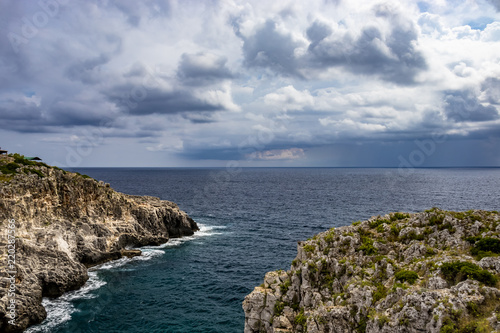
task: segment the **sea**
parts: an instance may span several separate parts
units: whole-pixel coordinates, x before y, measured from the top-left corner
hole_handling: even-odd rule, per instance
[[[77,332],[218,333],[230,333],[243,332],[244,324],[243,300],[254,288],[262,283],[266,272],[279,269],[287,270],[296,255],[297,242],[329,229],[390,212],[418,212],[434,207],[448,210],[461,211],[475,209],[500,210],[500,168],[442,168],[420,169],[328,168],[81,168],[73,170],[110,184],[115,190],[129,194],[154,196],[175,202],[198,223],[200,229],[194,236],[171,240],[164,245],[143,247],[143,256],[109,262],[91,269],[88,281],[84,287],[55,299],[44,298],[43,303],[49,314],[44,322],[29,329],[29,333],[42,332],[73,333]]]

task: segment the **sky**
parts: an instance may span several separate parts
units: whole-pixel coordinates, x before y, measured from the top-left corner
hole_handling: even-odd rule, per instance
[[[63,167],[226,167],[236,166],[323,167],[433,167],[500,166],[500,0],[434,0],[430,1],[388,0],[310,0],[306,1],[168,0],[137,1],[133,0],[1,0],[0,8],[0,147],[9,151],[42,158],[46,163]]]

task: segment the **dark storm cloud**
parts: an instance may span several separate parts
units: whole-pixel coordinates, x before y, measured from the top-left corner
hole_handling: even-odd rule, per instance
[[[451,119],[456,122],[465,122],[470,121],[477,122],[495,120],[499,118],[499,115],[496,108],[491,105],[487,106],[483,106],[479,101],[473,92],[465,90],[460,91],[451,91],[445,92],[444,105],[444,110],[448,119]]]
[[[377,17],[387,20],[391,28],[389,34],[385,36],[377,27],[364,27],[360,36],[355,38],[348,33],[342,34],[333,34],[332,38],[325,38],[331,35],[324,26],[319,26],[315,22],[308,30],[308,37],[311,41],[309,49],[310,53],[309,66],[324,67],[341,66],[356,74],[375,75],[385,80],[400,84],[413,84],[416,74],[428,68],[425,59],[421,53],[415,48],[414,44],[418,38],[418,34],[414,25],[404,21],[397,12],[389,7],[377,7],[375,12]],[[389,50],[390,54],[384,53],[381,43]]]
[[[240,35],[244,42],[243,46],[243,50],[246,66],[251,67],[256,67],[271,68],[279,73],[283,75],[301,76],[297,70],[299,66],[298,62],[294,55],[294,50],[301,44],[293,40],[291,34],[284,34],[276,30],[276,23],[271,20],[267,20],[265,24],[256,31],[253,35],[246,37]]]
[[[141,86],[135,86],[130,84],[113,88],[111,92],[106,93],[109,100],[122,108],[126,113],[134,115],[165,114],[172,114],[193,111],[213,111],[225,109],[223,105],[204,101],[193,95],[190,91],[178,89],[171,91],[164,91],[158,88],[148,89]]]
[[[72,100],[61,100],[50,103],[45,103],[35,97],[17,96],[4,99],[0,102],[0,122],[2,122],[2,127],[13,131],[38,133],[39,132],[51,132],[60,127],[87,126],[100,126],[104,118],[110,116],[117,116],[112,114],[107,115],[104,109],[97,102],[84,101],[80,102]]]
[[[220,82],[221,80],[234,78],[234,76],[226,66],[227,59],[225,57],[221,57],[211,54],[201,52],[196,54],[182,54],[177,74],[182,83],[189,85],[208,85],[214,83]]]
[[[414,83],[416,75],[428,67],[423,54],[414,46],[418,40],[418,32],[414,24],[402,17],[398,10],[388,6],[377,6],[374,10],[375,18],[386,21],[391,30],[387,33],[383,33],[377,26],[368,24],[363,27],[359,36],[355,36],[348,32],[336,31],[326,23],[316,21],[304,32],[310,42],[307,54],[299,57],[295,57],[295,50],[304,44],[294,40],[290,34],[276,30],[276,22],[269,20],[252,35],[245,37],[240,33],[236,24],[236,34],[244,40],[243,50],[245,58],[245,64],[249,67],[257,67],[270,68],[282,75],[303,78],[309,69],[321,70],[331,67],[341,67],[355,74],[377,76],[384,80],[405,85]]]
[[[34,120],[41,119],[41,110],[34,101],[28,101],[22,98],[9,98],[2,101],[0,105],[0,119],[4,121],[11,120]]]

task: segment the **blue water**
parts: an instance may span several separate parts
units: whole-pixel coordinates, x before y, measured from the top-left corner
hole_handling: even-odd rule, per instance
[[[201,332],[206,333],[243,332],[244,316],[241,306],[244,297],[263,281],[264,274],[269,270],[288,269],[296,253],[296,243],[324,230],[376,215],[396,211],[418,212],[435,206],[450,210],[464,210],[475,209],[500,210],[500,169],[419,169],[405,172],[395,169],[336,169],[332,168],[266,169],[257,168],[236,170],[214,169],[144,169],[91,168],[75,170],[108,183],[115,189],[130,194],[155,196],[175,202],[201,225],[202,230],[193,237],[169,242],[163,247],[144,248],[144,256],[106,264],[92,271],[87,285],[80,291],[69,293],[56,300],[43,300],[50,316],[43,324],[32,328],[29,332]]]

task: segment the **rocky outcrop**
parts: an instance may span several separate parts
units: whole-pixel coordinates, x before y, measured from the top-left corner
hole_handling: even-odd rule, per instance
[[[109,185],[86,176],[31,162],[24,164],[14,163],[13,158],[3,157],[0,161],[0,209],[0,260],[2,269],[0,273],[0,332],[17,332],[42,321],[47,315],[41,303],[43,296],[56,297],[68,291],[80,288],[88,280],[87,267],[125,256],[140,255],[140,251],[131,249],[132,247],[163,244],[171,238],[192,235],[198,228],[195,222],[174,203],[151,197],[132,196],[114,191]],[[11,221],[15,221],[15,269],[8,269],[8,245],[7,232],[12,229]],[[15,284],[16,317],[14,325],[9,324],[9,288]],[[16,166],[6,167],[8,162]],[[16,271],[12,275],[7,271]]]
[[[334,228],[298,244],[298,254],[289,271],[278,271],[266,273],[263,284],[246,297],[243,303],[245,314],[245,333],[268,332],[368,332],[372,333],[393,332],[488,332],[500,330],[500,294],[499,285],[500,263],[500,216],[498,212],[477,211],[453,212],[432,209],[423,213],[411,214],[394,213],[384,216],[378,216],[349,226]]]

